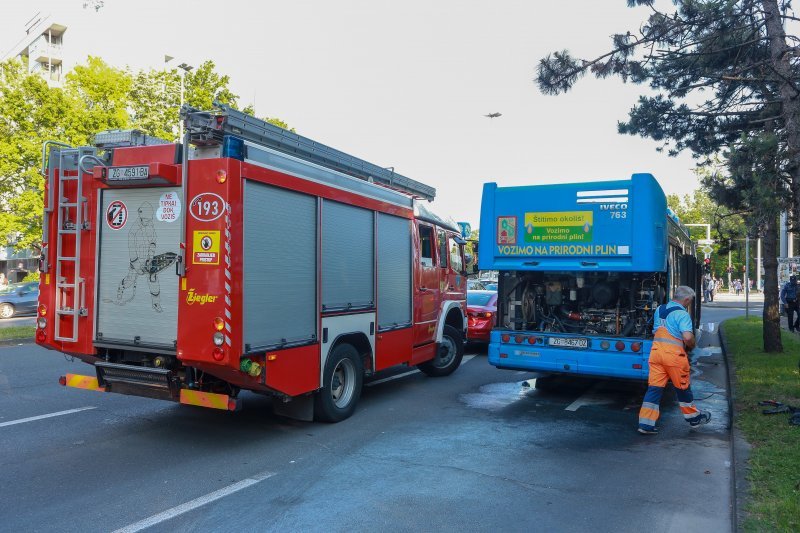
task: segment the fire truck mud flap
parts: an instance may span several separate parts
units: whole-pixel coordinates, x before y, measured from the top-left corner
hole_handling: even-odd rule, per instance
[[[273,411],[276,415],[297,420],[309,422],[313,421],[314,417],[314,399],[313,395],[305,395],[295,397],[282,401],[277,398],[273,401]]]

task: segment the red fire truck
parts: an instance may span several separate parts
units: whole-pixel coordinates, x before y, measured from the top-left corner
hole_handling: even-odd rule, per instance
[[[239,409],[241,389],[274,395],[273,404],[277,413],[307,420],[340,421],[353,413],[365,375],[396,365],[416,365],[429,376],[449,376],[461,363],[466,324],[464,242],[455,223],[436,216],[425,205],[435,197],[435,189],[217,103],[213,112],[184,107],[181,113],[185,131],[182,143],[174,144],[130,130],[98,133],[92,146],[77,148],[50,141],[43,147],[43,167],[46,178],[44,230],[36,340],[39,345],[68,354],[94,366],[94,376],[68,374],[59,380],[65,386],[156,398],[226,410]]]

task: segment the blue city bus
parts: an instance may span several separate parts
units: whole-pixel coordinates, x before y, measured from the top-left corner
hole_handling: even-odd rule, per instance
[[[494,182],[483,185],[478,262],[479,269],[499,271],[496,322],[490,337],[488,361],[498,368],[643,380],[647,378],[654,308],[670,299],[676,287],[687,284],[698,292],[703,274],[687,229],[666,205],[666,196],[655,178],[649,174],[635,174],[628,180],[511,187],[499,187]],[[690,311],[697,327],[701,315],[698,297]]]

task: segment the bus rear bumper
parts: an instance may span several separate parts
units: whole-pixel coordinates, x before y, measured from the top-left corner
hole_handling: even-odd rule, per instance
[[[555,348],[547,346],[496,342],[493,340],[488,347],[488,362],[498,368],[551,373],[642,380],[646,380],[648,375],[647,355],[640,353],[609,351],[590,349],[579,350]]]

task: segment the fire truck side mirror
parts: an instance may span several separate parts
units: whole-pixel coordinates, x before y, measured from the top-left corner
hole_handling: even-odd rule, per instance
[[[470,275],[478,273],[476,257],[470,253],[465,253],[465,266],[464,270],[463,275]]]

